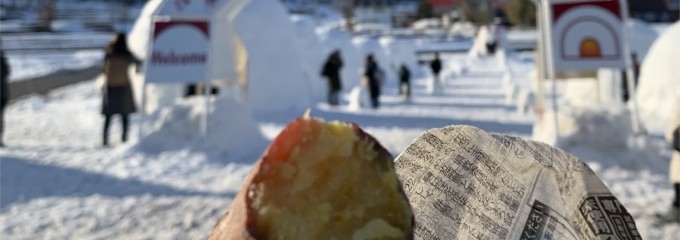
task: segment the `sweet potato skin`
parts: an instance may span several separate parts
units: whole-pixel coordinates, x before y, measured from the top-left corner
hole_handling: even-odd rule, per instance
[[[258,229],[254,229],[253,217],[248,196],[252,183],[259,178],[265,177],[260,174],[262,166],[273,161],[280,161],[288,155],[296,143],[300,142],[310,127],[315,127],[310,122],[310,117],[301,117],[290,123],[273,141],[253,167],[245,179],[243,184],[233,201],[229,211],[219,220],[209,238],[211,240],[255,240],[258,235]],[[394,163],[390,153],[373,137],[369,134],[365,132],[357,125],[352,123],[352,128],[359,138],[369,140],[373,145],[375,151],[380,155],[380,159],[387,160],[378,164],[386,164],[394,167]],[[414,220],[412,214],[411,226],[408,230],[407,239],[413,239],[413,234]],[[408,203],[408,201],[401,183],[398,183],[400,193]]]

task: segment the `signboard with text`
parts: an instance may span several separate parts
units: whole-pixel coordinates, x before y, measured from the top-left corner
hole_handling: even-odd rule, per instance
[[[210,41],[209,24],[207,20],[173,20],[163,21],[154,21],[149,54],[147,57],[145,81],[151,83],[187,83],[204,82],[208,79]]]
[[[625,68],[623,29],[624,25],[622,18],[620,0],[592,0],[588,1],[578,0],[557,0],[551,2],[552,20],[551,18],[552,30],[551,35],[555,69],[562,70],[581,70],[603,68]]]

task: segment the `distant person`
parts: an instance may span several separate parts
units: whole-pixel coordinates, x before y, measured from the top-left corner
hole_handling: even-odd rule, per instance
[[[669,175],[670,181],[673,185],[674,191],[673,199],[670,210],[666,213],[657,215],[663,221],[676,223],[680,222],[680,97],[676,101],[676,106],[670,123],[666,134],[666,138],[671,141],[672,149],[672,156],[669,168]]]
[[[366,60],[364,72],[364,76],[367,82],[366,84],[368,88],[370,97],[371,107],[376,109],[380,106],[379,101],[381,80],[381,76],[380,70],[372,54],[369,54],[366,58]]]
[[[8,81],[10,74],[10,68],[4,52],[3,50],[0,50],[0,109],[0,147],[4,147],[4,140],[3,142],[4,134],[4,113],[6,105],[9,100],[9,96]]]
[[[399,80],[400,78],[399,94],[402,95],[407,101],[410,97],[411,92],[410,81],[411,75],[409,70],[406,64],[401,64],[400,68],[399,69]]]
[[[198,95],[203,95],[205,94],[203,84],[192,83],[187,85],[183,96],[186,98],[186,97],[190,97]],[[210,86],[210,95],[218,95],[219,93],[219,88],[214,86]]]
[[[640,62],[638,61],[637,54],[632,52],[631,57],[632,64],[633,70],[633,83],[634,85],[632,90],[635,91],[638,84],[640,69]],[[626,102],[630,99],[627,79],[628,77],[626,70],[624,69],[622,72],[623,77],[621,78],[623,79],[622,84],[622,97],[624,102]]]
[[[437,92],[442,90],[441,87],[442,86],[441,81],[439,74],[440,74],[442,68],[442,64],[440,59],[439,57],[439,53],[435,53],[434,58],[430,63],[430,67],[432,71],[434,79],[433,80],[432,93]]]
[[[108,147],[108,136],[109,128],[112,116],[118,114],[121,116],[123,130],[122,133],[122,141],[126,142],[128,138],[129,114],[136,112],[136,108],[133,95],[130,79],[128,75],[128,69],[131,64],[139,65],[140,61],[134,57],[128,48],[126,40],[126,35],[122,33],[117,33],[112,43],[107,48],[104,62],[105,88],[103,94],[102,113],[105,117],[103,133],[103,145]]]
[[[342,88],[342,84],[341,80],[340,73],[343,63],[339,50],[334,50],[329,56],[324,65],[322,70],[321,75],[327,78],[328,84],[328,93],[327,100],[330,105],[334,106],[339,104],[339,94]]]

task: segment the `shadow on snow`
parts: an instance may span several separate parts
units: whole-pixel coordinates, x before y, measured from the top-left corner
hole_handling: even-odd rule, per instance
[[[148,183],[133,179],[123,179],[103,174],[84,171],[79,169],[33,163],[25,159],[3,156],[0,162],[0,188],[2,192],[0,199],[0,209],[4,209],[14,203],[25,202],[44,197],[82,197],[94,195],[100,195],[112,197],[122,197],[148,194],[155,196],[212,196],[217,197],[228,196],[233,197],[233,193],[221,193],[185,190],[160,184]]]

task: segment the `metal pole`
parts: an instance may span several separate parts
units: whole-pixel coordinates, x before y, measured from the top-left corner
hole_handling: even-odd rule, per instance
[[[537,47],[538,53],[536,56],[537,67],[536,86],[534,98],[535,98],[535,110],[539,115],[542,118],[544,110],[544,101],[545,97],[543,84],[545,79],[545,45],[544,47],[545,37],[543,29],[543,25],[544,25],[541,13],[541,5],[540,1],[535,0],[531,1],[536,5],[537,27],[538,32]]]
[[[204,88],[203,87],[205,98],[205,108],[204,117],[202,125],[202,134],[204,139],[207,139],[207,135],[209,118],[209,114],[211,105],[210,98],[212,88],[211,84],[212,80],[212,65],[213,61],[211,56],[208,59],[206,70],[206,80]],[[212,41],[213,40],[210,36],[209,38],[210,43],[208,49],[211,52],[213,52],[212,49],[213,46]],[[210,21],[212,19],[204,19],[207,23],[209,29],[211,30],[212,25]],[[209,33],[213,33],[210,30]],[[212,34],[208,35],[212,36]]]
[[[623,45],[624,57],[626,69],[628,92],[629,99],[632,100],[633,108],[633,113],[631,117],[632,124],[632,128],[634,135],[638,135],[645,134],[642,127],[641,122],[639,115],[639,111],[637,99],[634,82],[633,78],[635,77],[633,70],[633,66],[631,58],[632,56],[629,44],[629,39],[630,34],[628,31],[627,23],[628,21],[628,8],[627,1],[619,1],[620,5],[623,24],[623,41],[622,39]]]
[[[155,11],[154,16],[150,25],[150,31],[148,35],[147,46],[147,52],[145,62],[143,63],[144,73],[141,96],[141,115],[139,120],[138,137],[138,141],[140,141],[144,135],[143,129],[143,125],[145,120],[146,107],[147,79],[146,80],[148,70],[148,66],[151,64],[150,61],[152,55],[153,41],[153,34],[155,30],[155,24],[158,17],[159,16],[155,16]]]
[[[144,133],[143,132],[143,126],[145,118],[146,106],[146,88],[147,84],[146,83],[146,79],[144,79],[144,82],[142,86],[141,99],[141,115],[139,119],[138,138],[139,142],[142,138]]]
[[[202,134],[204,138],[207,138],[208,125],[210,106],[210,90],[211,92],[210,80],[207,80],[205,84],[204,89],[203,87],[205,99],[205,109],[203,123],[202,121],[201,128]],[[209,66],[208,69],[210,69]]]
[[[551,79],[552,97],[552,107],[554,118],[555,142],[559,141],[559,126],[558,117],[557,96],[557,92],[555,72],[555,68],[553,56],[553,47],[551,33],[552,33],[551,18],[551,3],[547,0],[542,0],[543,4],[544,19],[543,23],[544,28],[541,30],[544,30],[545,42],[544,40],[545,45],[548,77]]]

